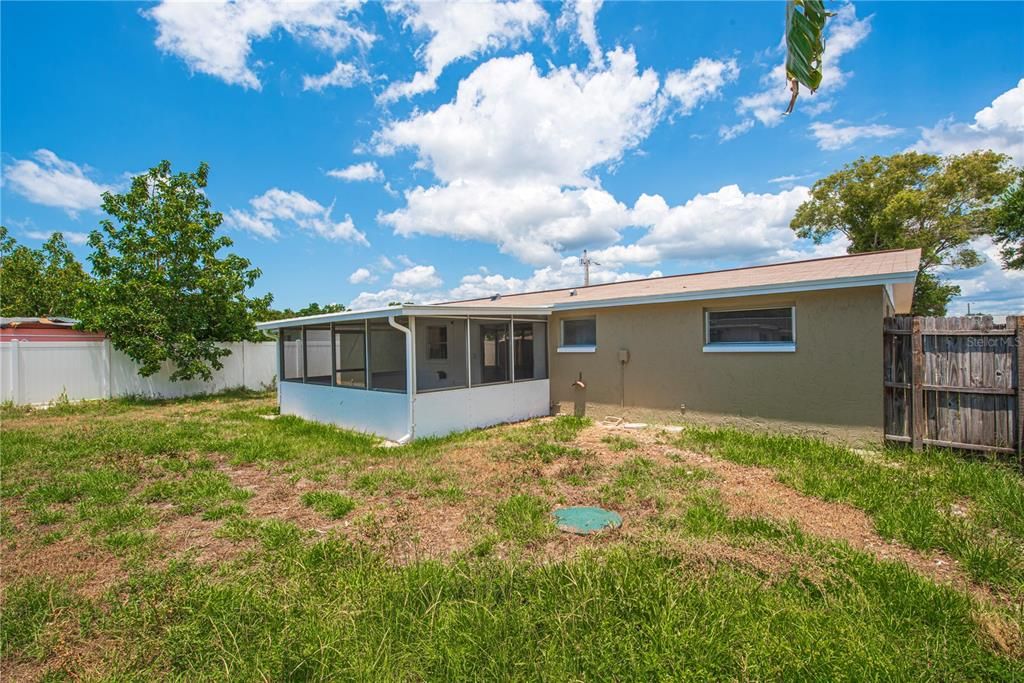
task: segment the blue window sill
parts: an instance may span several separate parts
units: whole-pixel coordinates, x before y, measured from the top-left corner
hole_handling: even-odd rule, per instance
[[[714,344],[707,344],[703,347],[703,351],[707,353],[733,353],[737,352],[741,353],[758,352],[795,352],[796,348],[795,343],[718,343]]]

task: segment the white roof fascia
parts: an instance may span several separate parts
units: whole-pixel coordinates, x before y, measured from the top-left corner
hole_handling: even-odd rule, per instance
[[[368,319],[384,319],[390,316],[462,317],[471,316],[490,317],[503,316],[548,316],[552,313],[549,306],[499,307],[487,306],[405,305],[359,311],[346,311],[256,323],[257,329],[267,330],[306,325],[328,324],[334,322],[356,321]]]

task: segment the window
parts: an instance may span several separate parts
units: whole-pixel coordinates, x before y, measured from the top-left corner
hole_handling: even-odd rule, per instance
[[[365,321],[360,321],[353,323],[340,323],[335,325],[334,331],[335,341],[334,345],[335,353],[335,386],[358,388],[366,388],[366,350]]]
[[[706,311],[705,351],[795,351],[795,307],[762,308],[761,309],[718,311]]]
[[[448,328],[445,326],[436,326],[432,325],[427,327],[427,356],[428,360],[436,360],[443,361],[448,359]]]
[[[306,383],[330,385],[332,372],[331,345],[331,334],[330,327],[317,328],[307,327],[305,331],[305,379]]]
[[[561,321],[561,344],[558,349],[559,352],[592,352],[596,350],[596,317],[565,319]]]
[[[301,328],[285,328],[280,331],[281,359],[281,380],[303,382],[303,365],[302,332]]]
[[[546,355],[546,324],[542,322],[521,321],[516,319],[513,326],[514,381],[522,381],[547,378]]]

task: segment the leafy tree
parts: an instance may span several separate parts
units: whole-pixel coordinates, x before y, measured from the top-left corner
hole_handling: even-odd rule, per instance
[[[286,308],[281,310],[269,308],[257,314],[257,320],[275,320],[324,314],[342,312],[348,309],[343,305],[336,303],[324,304],[324,305],[314,302],[306,306],[297,310]]]
[[[92,232],[88,241],[94,250],[90,258],[97,281],[95,303],[82,318],[88,328],[105,330],[114,346],[138,362],[142,376],[153,375],[167,360],[175,366],[170,379],[212,378],[212,369],[222,368],[221,358],[230,354],[217,343],[259,339],[252,313],[267,308],[270,297],[250,298],[245,294],[261,274],[248,260],[232,253],[218,255],[233,244],[232,240],[216,233],[224,217],[213,209],[206,192],[209,166],[202,162],[195,172],[172,173],[170,162],[163,161],[143,175],[136,176],[125,194],[103,193],[103,209],[112,219],[101,220],[100,229]]]
[[[915,288],[914,313],[920,315],[943,315],[951,298],[959,294],[959,287],[941,282],[935,272],[938,267],[967,268],[980,264],[982,259],[970,246],[970,239],[991,233],[995,226],[995,202],[1012,181],[1014,173],[1007,156],[990,151],[976,151],[967,154],[947,157],[911,152],[884,157],[861,158],[838,171],[814,183],[808,200],[798,208],[791,225],[798,235],[819,243],[841,232],[850,242],[849,253],[901,248],[921,248],[922,260]]]
[[[78,318],[83,314],[90,296],[93,282],[78,260],[69,249],[61,233],[55,231],[39,250],[20,245],[9,235],[6,227],[0,225],[0,281],[3,285],[0,300],[0,315],[8,317],[65,317]]]
[[[1002,196],[999,207],[996,209],[994,239],[1001,247],[1001,254],[1005,268],[1013,269],[1024,269],[1024,168],[1019,173],[1015,184]]]

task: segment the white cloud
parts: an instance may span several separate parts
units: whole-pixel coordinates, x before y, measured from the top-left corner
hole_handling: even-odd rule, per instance
[[[808,188],[800,186],[774,194],[745,193],[736,185],[728,185],[714,192],[696,195],[685,203],[670,208],[661,196],[644,195],[636,204],[652,227],[636,242],[639,246],[656,248],[662,259],[696,260],[718,258],[747,262],[774,256],[784,249],[791,248],[797,240],[789,224],[797,208],[808,196]]]
[[[327,172],[328,176],[347,181],[382,181],[384,178],[383,172],[378,168],[375,162],[365,162],[356,164],[341,169],[334,169]]]
[[[451,300],[457,300],[490,296],[497,294],[507,294],[583,286],[583,269],[577,257],[568,257],[560,260],[558,264],[535,270],[526,278],[509,277],[500,274],[483,272],[466,275],[462,277],[459,285],[449,291],[448,295]],[[661,272],[656,270],[646,273],[622,271],[603,266],[591,268],[591,285],[662,276]]]
[[[556,185],[523,183],[509,185],[489,182],[456,181],[446,185],[427,188],[418,187],[405,193],[406,207],[378,217],[381,222],[393,227],[396,233],[405,236],[420,234],[478,240],[497,244],[501,250],[528,264],[549,264],[558,260],[560,251],[609,244],[617,240],[619,230],[632,223],[629,210],[608,193],[595,188],[563,189]]]
[[[816,244],[808,240],[795,240],[792,246],[783,248],[771,255],[770,260],[774,262],[801,260],[841,256],[847,254],[851,243],[845,235],[837,234],[828,241]]]
[[[332,241],[349,241],[368,246],[369,244],[364,234],[356,229],[350,216],[346,215],[343,221],[337,222],[332,218],[333,205],[326,207],[296,191],[284,191],[273,187],[262,195],[250,199],[251,210],[247,211],[232,209],[226,217],[226,222],[239,229],[248,231],[262,237],[274,239],[281,235],[274,221],[284,221],[293,223],[300,228]]]
[[[166,0],[143,14],[157,23],[156,47],[181,59],[193,70],[216,77],[227,83],[257,90],[261,88],[261,82],[249,63],[253,42],[268,38],[277,31],[283,31],[320,49],[335,55],[351,45],[368,46],[376,39],[374,35],[350,22],[348,18],[362,4],[357,0],[342,2],[323,0],[308,2],[291,2],[287,0],[256,0],[248,2],[233,2],[225,0],[206,2],[174,2]]]
[[[830,151],[837,150],[849,146],[862,139],[888,138],[901,134],[903,129],[881,124],[858,125],[845,125],[844,121],[838,120],[833,123],[817,122],[811,122],[810,127],[812,136],[816,141],[819,149]]]
[[[977,112],[973,124],[957,123],[951,119],[943,121],[931,128],[922,129],[921,139],[913,148],[919,151],[947,154],[960,154],[979,149],[989,149],[1010,155],[1017,164],[1024,164],[1024,77],[1015,86],[997,97],[991,105]]]
[[[360,267],[351,274],[348,279],[351,284],[359,284],[365,282],[370,282],[376,279],[368,268]]]
[[[554,68],[542,76],[529,53],[485,62],[460,83],[455,100],[432,111],[414,113],[410,118],[392,123],[376,136],[377,151],[387,154],[403,147],[417,150],[421,165],[432,169],[441,180],[484,179],[496,182],[524,181],[565,185],[594,185],[587,172],[596,166],[619,161],[625,153],[645,139],[658,119],[657,93],[659,82],[654,70],[639,72],[634,52],[618,49],[608,53],[609,65],[601,71],[584,72],[573,66]]]
[[[87,168],[62,159],[50,150],[40,148],[33,155],[37,161],[16,159],[4,167],[4,183],[13,191],[34,203],[63,209],[69,215],[75,218],[80,210],[99,210],[103,192],[115,190],[112,186],[96,182],[87,176]]]
[[[443,292],[420,292],[392,287],[375,292],[365,291],[356,296],[349,304],[349,308],[353,310],[362,310],[382,308],[393,302],[411,302],[422,304],[438,302],[446,298]]]
[[[446,67],[453,62],[513,44],[531,35],[532,31],[546,21],[547,13],[533,0],[519,0],[512,2],[443,2],[435,0],[406,0],[390,3],[387,10],[405,17],[405,26],[415,32],[430,34],[430,39],[416,54],[426,69],[416,74],[411,81],[392,83],[381,96],[381,101],[391,101],[434,90],[438,78]]]
[[[588,49],[591,65],[600,65],[603,61],[603,54],[600,46],[596,28],[596,16],[603,4],[603,0],[571,0],[564,3],[562,12],[557,22],[557,28],[562,31],[571,27],[575,28],[577,39]]]
[[[663,92],[678,104],[678,111],[686,116],[704,101],[716,97],[725,84],[736,80],[740,72],[735,59],[723,60],[716,60],[700,57],[688,71],[673,70],[666,75]]]
[[[754,119],[746,119],[732,126],[720,126],[718,132],[720,140],[725,141],[731,140],[747,132],[753,128],[754,124]]]
[[[391,283],[393,287],[399,288],[419,290],[436,288],[441,286],[443,282],[437,274],[434,266],[430,265],[415,265],[404,270],[394,273]]]
[[[442,184],[405,191],[406,206],[378,218],[401,235],[423,234],[489,242],[526,263],[546,266],[557,262],[563,249],[598,248],[614,243],[631,220],[629,208],[601,189],[592,172],[598,166],[614,164],[647,136],[659,117],[658,78],[654,71],[639,72],[634,53],[616,50],[608,53],[608,64],[603,70],[583,72],[573,66],[553,69],[542,76],[529,54],[491,60],[479,67],[461,83],[455,100],[432,111],[414,113],[409,119],[395,122],[379,133],[375,141],[378,152],[389,153],[403,147],[417,150],[421,166],[431,168]]]
[[[228,225],[266,239],[275,240],[280,236],[280,232],[269,218],[265,218],[236,209],[231,209],[225,216],[224,222]]]
[[[80,246],[87,244],[90,233],[70,231],[53,231],[60,233],[68,244]],[[39,231],[28,231],[25,233],[28,238],[35,240],[46,241],[52,236],[53,232]]]
[[[719,267],[723,261],[741,265],[844,255],[850,243],[840,235],[820,245],[797,237],[788,225],[798,206],[808,197],[809,189],[801,186],[771,194],[744,193],[737,185],[726,186],[715,192],[697,195],[681,205],[671,206],[659,195],[642,195],[630,210],[606,194],[607,200],[616,204],[617,223],[648,227],[644,235],[631,244],[615,244],[589,252],[595,263],[590,276],[593,284],[662,276],[661,270],[644,270],[670,260],[692,265]],[[510,245],[483,228],[484,239],[499,241],[503,249],[525,261],[546,263],[526,277],[508,276],[483,269],[463,276],[457,285],[444,293],[432,267],[415,266],[395,274],[390,287],[379,292],[363,292],[356,299],[361,306],[399,300],[429,301],[466,299],[519,292],[581,286],[584,274],[578,256],[559,256],[558,252],[569,248],[562,244],[549,244],[536,248],[545,258],[536,260],[530,246]],[[548,206],[553,202],[534,199],[506,205],[530,208]],[[495,202],[485,198],[479,202],[482,207],[494,206]],[[485,216],[479,217],[481,227],[494,223]],[[464,205],[463,197],[453,197],[453,204]],[[478,194],[470,186],[465,200]],[[612,239],[617,231],[609,230]]]
[[[361,68],[347,62],[337,61],[335,65],[331,71],[318,76],[308,75],[303,75],[303,90],[320,92],[330,87],[339,87],[346,88],[361,83],[369,82],[370,78],[368,73]]]
[[[984,256],[986,261],[974,269],[947,271],[941,273],[944,281],[961,286],[961,296],[952,301],[948,313],[953,316],[966,314],[968,301],[973,312],[997,315],[1018,314],[1024,310],[1024,271],[1002,270],[998,246],[987,236],[973,240],[971,246]]]
[[[835,16],[828,19],[826,26],[826,36],[822,67],[822,85],[814,95],[801,86],[801,94],[796,108],[810,114],[821,113],[832,106],[830,98],[833,93],[842,88],[853,74],[840,69],[840,58],[857,47],[870,35],[872,15],[858,20],[854,5],[848,2],[838,9]],[[753,94],[739,98],[736,111],[743,116],[751,115],[764,125],[772,127],[781,123],[785,109],[791,95],[785,76],[785,68],[783,62],[778,64],[761,79],[761,90]]]
[[[791,175],[784,175],[769,179],[767,182],[773,184],[779,184],[785,186],[792,186],[797,181],[814,177],[818,174],[810,173],[805,174]]]

